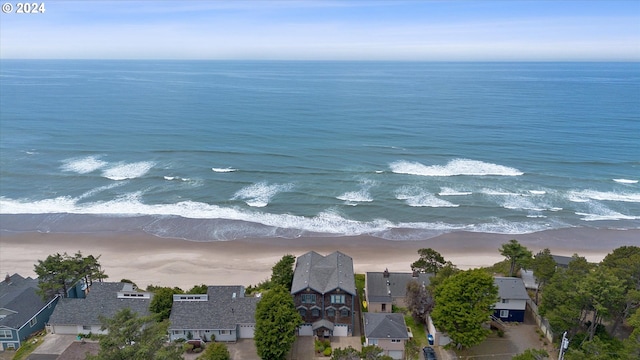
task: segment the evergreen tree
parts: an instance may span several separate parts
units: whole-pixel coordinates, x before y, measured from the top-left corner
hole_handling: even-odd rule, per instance
[[[258,302],[256,310],[255,342],[258,355],[262,360],[283,360],[290,350],[296,338],[296,328],[303,322],[294,305],[293,299],[288,291],[283,286],[277,286],[262,295],[262,299]]]
[[[487,321],[493,313],[492,306],[498,301],[498,290],[492,277],[481,269],[475,269],[458,273],[446,279],[436,288],[435,295],[436,304],[431,314],[433,320],[436,327],[448,333],[454,344],[459,348],[466,348],[481,343],[490,332],[482,326]]]
[[[154,295],[151,301],[149,306],[149,310],[154,314],[157,321],[161,321],[167,319],[169,319],[173,302],[173,294],[182,294],[183,292],[180,288],[174,287],[175,288],[165,287],[154,287]]]
[[[532,257],[532,253],[523,245],[519,244],[517,240],[514,239],[509,241],[509,243],[505,244],[504,243],[500,249],[500,254],[506,257],[510,264],[509,276],[514,276],[519,268],[527,265]]]
[[[87,360],[146,360],[150,359],[165,360],[182,360],[182,348],[174,344],[167,343],[168,322],[155,323],[151,317],[140,317],[129,309],[125,308],[117,313],[114,317],[109,319],[101,316],[102,330],[108,330],[107,334],[101,337],[99,341],[100,347],[99,353],[94,356],[88,355]]]
[[[446,264],[445,260],[442,255],[438,252],[430,248],[424,248],[417,250],[420,257],[418,260],[411,264],[412,271],[417,271],[425,273],[430,273],[437,274]]]
[[[539,301],[539,297],[538,299],[539,292],[549,281],[555,273],[556,269],[556,264],[553,258],[549,249],[545,247],[545,249],[536,255],[532,261],[532,265],[533,273],[536,279],[538,286],[536,289],[535,298],[536,305]]]
[[[281,260],[276,263],[272,268],[271,282],[271,286],[282,286],[286,289],[290,291],[291,289],[294,273],[293,267],[296,259],[292,254],[288,254],[283,256]]]

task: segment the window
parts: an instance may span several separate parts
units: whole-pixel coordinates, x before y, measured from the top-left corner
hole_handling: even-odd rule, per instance
[[[502,299],[501,302],[505,304],[508,303],[509,303],[509,299]]]
[[[384,313],[386,310],[386,303],[382,303],[384,304],[381,304],[381,309]]]
[[[35,317],[31,319],[29,323],[30,327],[32,327],[36,325],[37,323],[37,318]]]
[[[327,310],[327,316],[330,317],[335,317],[335,309],[331,308],[330,308],[328,309]]]
[[[345,309],[347,308],[341,310],[341,316],[344,317],[348,317],[350,312],[349,313],[349,309]]]
[[[220,330],[219,333],[221,335],[230,335],[231,331],[229,330]]]
[[[0,330],[0,338],[13,338],[11,330]]]
[[[314,308],[313,310],[312,308],[312,316],[316,317],[320,315],[319,309]]]
[[[378,345],[378,339],[368,339],[368,344],[371,345]]]
[[[91,331],[91,326],[83,325],[82,328],[83,330],[87,331]]]
[[[336,304],[344,304],[345,302],[345,295],[331,295],[330,299],[331,303]]]
[[[302,308],[301,307],[298,311],[301,316],[304,317],[306,316],[306,309]]]
[[[391,339],[391,343],[399,343],[402,341],[399,339]]]
[[[509,310],[500,310],[500,314],[499,317],[502,318],[507,318],[509,315]]]
[[[303,304],[304,303],[315,303],[316,301],[316,295],[314,294],[302,294],[301,299]]]

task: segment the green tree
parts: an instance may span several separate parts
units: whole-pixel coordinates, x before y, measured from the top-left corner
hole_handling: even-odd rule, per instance
[[[614,321],[611,329],[611,333],[615,333],[619,325],[637,309],[640,307],[640,247],[636,246],[622,246],[614,250],[603,259],[601,266],[608,268],[621,280],[625,288],[625,300],[618,309],[613,310],[613,315]]]
[[[151,301],[149,306],[149,310],[153,313],[157,321],[161,321],[170,318],[171,309],[173,304],[173,294],[182,294],[183,292],[180,288],[174,287],[175,288],[165,287],[154,287],[154,295]]]
[[[446,264],[445,260],[442,255],[438,252],[430,248],[423,248],[418,250],[419,258],[418,260],[411,264],[412,271],[417,271],[425,273],[430,273],[437,274]]]
[[[38,263],[34,265],[34,272],[38,275],[39,285],[39,293],[45,300],[59,294],[66,298],[70,287],[80,280],[84,280],[88,286],[95,280],[100,280],[108,278],[101,269],[97,258],[91,256],[84,258],[80,251],[72,257],[65,252],[64,254],[57,253],[49,256],[44,260],[38,260]]]
[[[303,322],[294,305],[293,299],[288,290],[281,286],[276,286],[269,291],[263,294],[262,299],[258,302],[256,310],[255,341],[258,355],[261,359],[268,360],[277,360],[284,359],[287,354],[291,349],[292,345],[296,338],[295,330]]]
[[[410,360],[414,360],[421,359],[420,354],[420,346],[418,342],[417,342],[415,338],[411,338],[405,342],[405,349],[406,359]]]
[[[290,291],[291,289],[294,273],[293,267],[296,259],[292,254],[288,254],[283,256],[281,260],[276,263],[272,268],[271,283],[272,286],[277,286],[279,285]]]
[[[204,284],[199,284],[201,285],[196,285],[194,286],[185,293],[189,294],[207,294],[208,290],[208,286]]]
[[[503,244],[500,250],[500,254],[506,257],[510,264],[509,276],[514,276],[519,268],[527,265],[532,257],[532,253],[524,246],[518,243],[518,240],[512,239],[507,244]]]
[[[338,348],[334,349],[332,355],[331,360],[359,360],[361,359],[361,355],[360,351],[357,350],[350,346],[344,349],[340,348]]]
[[[430,293],[425,286],[414,280],[412,280],[407,283],[406,292],[406,298],[405,303],[407,308],[411,313],[412,316],[417,323],[422,324],[426,323],[426,318],[429,312],[431,312],[434,306],[434,300]]]
[[[527,349],[521,354],[517,355],[512,358],[512,360],[541,360],[549,358],[549,355],[545,350],[541,349]]]
[[[560,333],[565,330],[569,330],[569,338],[576,334],[580,327],[586,320],[587,310],[589,306],[589,300],[584,291],[575,291],[580,288],[593,267],[587,262],[585,258],[574,255],[573,259],[569,264],[568,269],[557,269],[555,273],[551,278],[546,286],[539,308],[541,315],[547,318],[554,332]]]
[[[206,347],[204,351],[196,360],[230,360],[231,358],[230,354],[227,347],[224,343],[210,342]]]
[[[385,356],[383,352],[384,350],[383,349],[377,346],[373,345],[369,345],[363,347],[360,355],[362,359],[367,360],[393,360],[390,356],[386,355]]]
[[[627,339],[624,340],[624,348],[630,359],[634,359],[640,358],[640,307],[629,318],[628,325],[634,328],[632,332]]]
[[[435,289],[446,279],[462,271],[449,261],[447,261],[437,274],[430,278],[430,285],[428,286],[431,293],[434,293]]]
[[[492,307],[498,300],[498,290],[492,277],[482,269],[475,269],[458,273],[446,279],[435,289],[435,299],[436,305],[431,315],[436,327],[448,333],[452,341],[458,349],[465,348],[481,343],[490,332],[481,325],[487,322],[493,312]]]
[[[624,286],[618,277],[614,275],[612,271],[605,267],[599,265],[595,270],[590,272],[582,282],[578,286],[578,290],[587,300],[588,308],[586,309],[592,317],[588,330],[588,337],[589,341],[593,340],[597,326],[601,324],[604,319],[611,319],[615,310],[620,308],[624,302]]]
[[[102,336],[99,341],[100,347],[99,353],[94,356],[86,356],[90,360],[123,360],[127,359],[138,360],[154,359],[159,360],[177,360],[182,359],[182,348],[174,344],[167,343],[167,332],[169,323],[165,321],[160,323],[156,322],[150,317],[140,317],[129,309],[125,308],[117,313],[112,319],[101,317],[102,329],[108,331],[107,335]]]
[[[556,269],[556,263],[551,254],[550,250],[546,248],[537,254],[536,254],[532,262],[531,266],[538,285],[537,289],[536,287],[535,299],[536,305],[539,301],[539,291],[548,283],[551,278],[555,273]]]

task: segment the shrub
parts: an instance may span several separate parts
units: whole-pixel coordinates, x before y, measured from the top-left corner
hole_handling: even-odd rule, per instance
[[[187,352],[191,352],[194,348],[194,346],[193,344],[185,343],[183,345],[183,351]]]
[[[325,348],[323,352],[324,356],[331,356],[332,350],[330,347],[326,347],[328,348]]]

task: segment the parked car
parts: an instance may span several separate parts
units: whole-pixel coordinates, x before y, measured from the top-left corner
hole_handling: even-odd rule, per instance
[[[437,360],[436,354],[434,349],[432,347],[428,346],[423,348],[423,352],[425,360]]]

